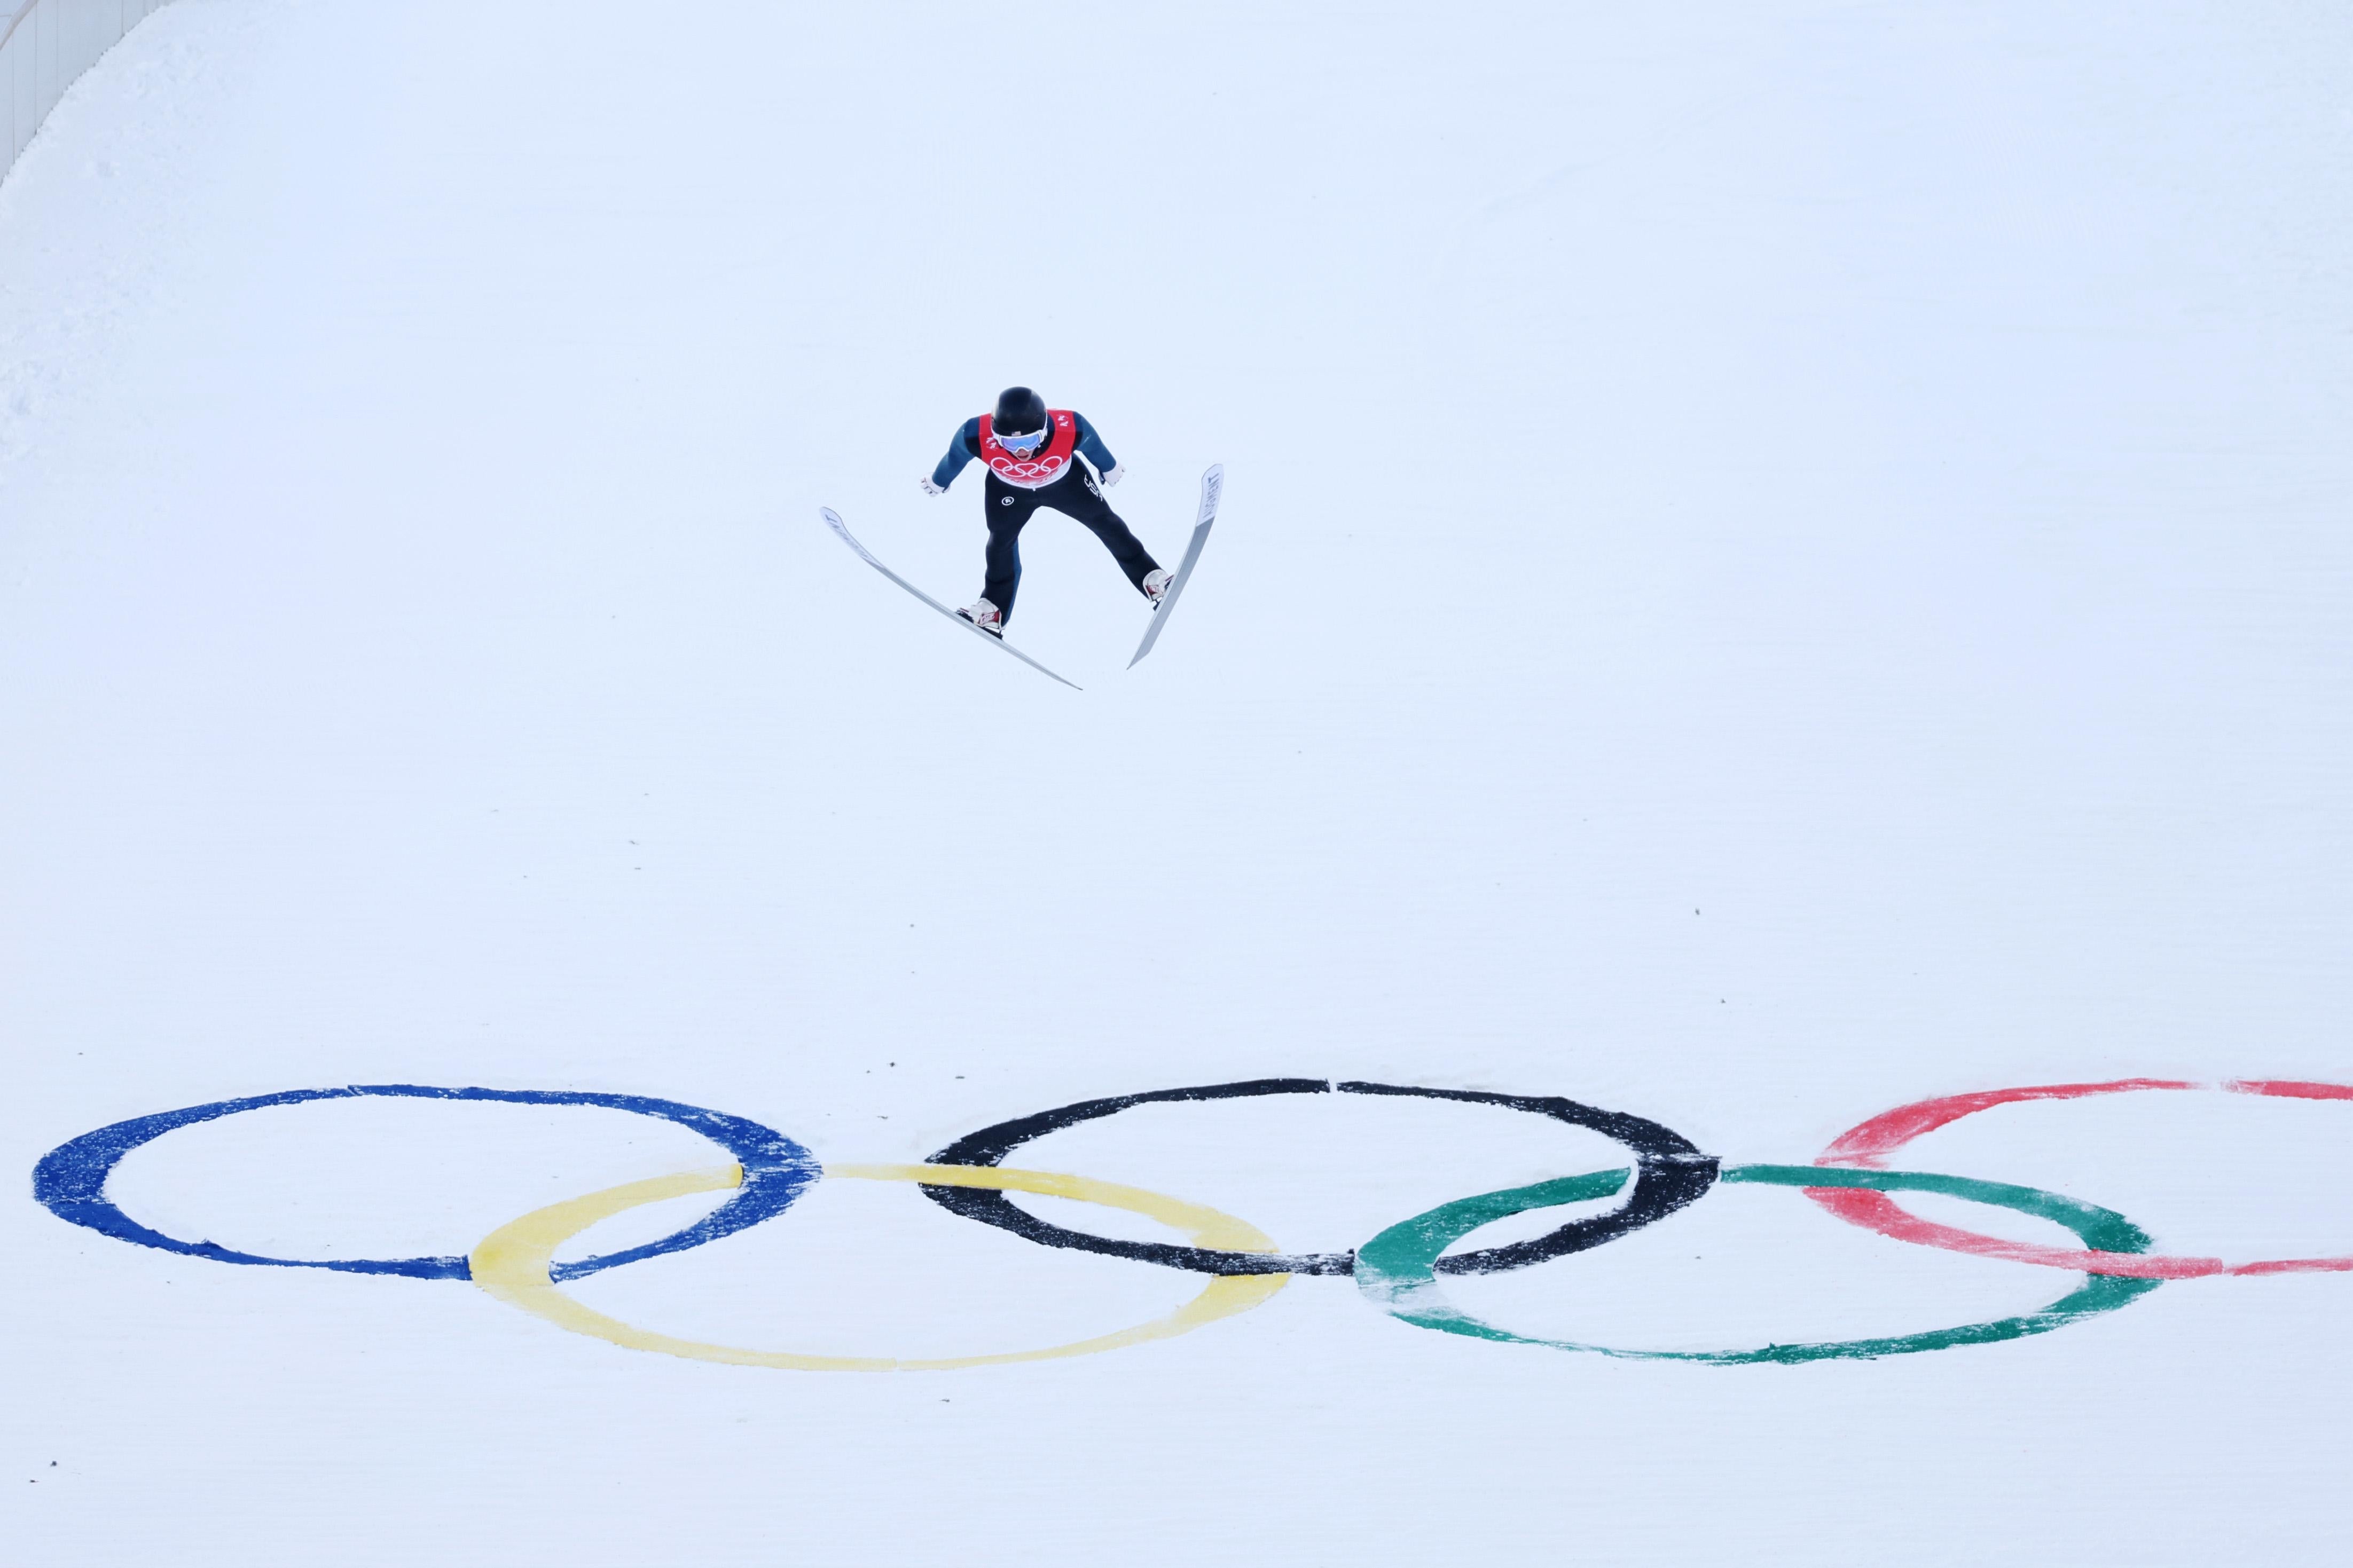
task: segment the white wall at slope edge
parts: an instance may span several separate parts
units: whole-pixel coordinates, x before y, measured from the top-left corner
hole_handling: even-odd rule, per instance
[[[5,175],[70,84],[137,23],[170,0],[23,0],[11,15],[0,19],[0,180]]]

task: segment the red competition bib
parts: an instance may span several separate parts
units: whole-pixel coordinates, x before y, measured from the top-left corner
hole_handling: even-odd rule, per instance
[[[1024,489],[1040,489],[1056,481],[1069,471],[1078,439],[1076,416],[1069,410],[1049,410],[1050,436],[1043,449],[1026,458],[1018,458],[997,439],[993,430],[993,415],[983,415],[979,420],[979,455],[991,472],[1007,484]]]

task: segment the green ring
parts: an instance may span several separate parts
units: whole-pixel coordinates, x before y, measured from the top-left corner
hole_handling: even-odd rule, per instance
[[[2075,1290],[2037,1312],[1896,1337],[1710,1352],[1632,1350],[1515,1335],[1462,1311],[1447,1300],[1433,1266],[1447,1247],[1482,1226],[1518,1213],[1608,1197],[1621,1188],[1630,1173],[1622,1169],[1544,1182],[1451,1202],[1384,1230],[1358,1251],[1355,1279],[1366,1299],[1400,1320],[1422,1328],[1504,1342],[1536,1345],[1632,1359],[1679,1361],[1722,1365],[1874,1358],[2004,1341],[2049,1331],[2124,1306],[2163,1283],[2160,1279],[2091,1275]],[[1725,1166],[1719,1181],[1804,1188],[1845,1187],[1934,1192],[2021,1212],[2063,1224],[2095,1251],[2141,1253],[2152,1245],[2148,1235],[2115,1211],[2038,1189],[1930,1173],[1767,1164]]]

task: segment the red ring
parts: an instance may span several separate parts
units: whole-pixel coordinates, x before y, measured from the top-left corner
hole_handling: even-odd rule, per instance
[[[1883,1192],[1857,1188],[1806,1189],[1807,1196],[1841,1219],[1895,1239],[1976,1255],[2095,1274],[2169,1279],[2208,1277],[2353,1270],[2353,1256],[2274,1260],[2232,1265],[2220,1258],[2119,1253],[2016,1242],[1926,1221],[1908,1213]],[[1907,1104],[1873,1118],[1841,1135],[1814,1163],[1820,1166],[1881,1168],[1885,1158],[1924,1133],[1994,1106],[2025,1100],[2069,1100],[2130,1091],[2216,1089],[2226,1092],[2312,1100],[2353,1100],[2353,1086],[2288,1080],[2236,1080],[2216,1085],[2137,1078],[2101,1083],[2024,1087],[1950,1096]]]

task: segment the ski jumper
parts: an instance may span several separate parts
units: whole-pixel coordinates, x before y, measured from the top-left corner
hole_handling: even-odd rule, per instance
[[[979,416],[962,426],[932,478],[944,489],[976,458],[987,468],[985,495],[988,536],[983,594],[1008,622],[1021,572],[1018,543],[1019,532],[1040,506],[1079,521],[1101,540],[1140,594],[1145,577],[1159,566],[1105,500],[1088,462],[1103,470],[1117,464],[1084,416],[1071,410],[1049,410],[1049,437],[1042,448],[1018,458],[996,440],[991,415]]]

